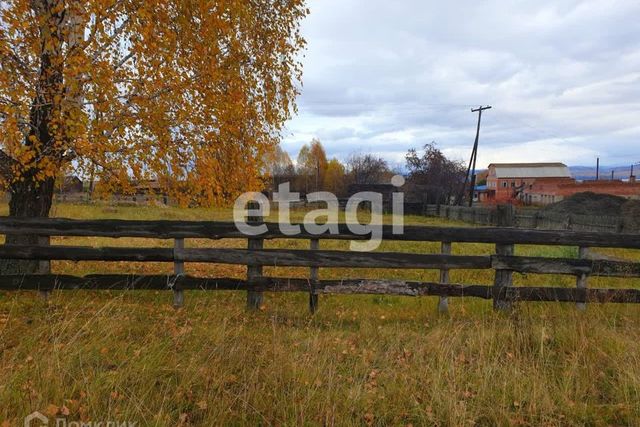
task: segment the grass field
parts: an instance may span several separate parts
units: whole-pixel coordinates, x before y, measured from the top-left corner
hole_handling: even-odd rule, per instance
[[[185,307],[175,312],[168,292],[56,291],[47,304],[32,292],[0,293],[0,426],[22,425],[24,416],[35,410],[71,421],[134,421],[141,425],[497,425],[640,425],[640,308],[630,305],[590,305],[585,313],[577,312],[572,304],[520,303],[511,315],[492,312],[490,301],[451,299],[449,317],[436,314],[437,298],[323,295],[317,315],[308,315],[306,294],[266,294],[264,308],[255,314],[244,311],[244,292],[186,292]],[[229,219],[230,211],[224,210],[57,205],[53,216],[80,218],[183,219]],[[76,274],[103,272],[171,272],[171,264],[53,262],[54,272]],[[373,277],[437,280],[436,271],[392,270],[320,269],[320,278]],[[144,239],[56,238],[53,243],[88,245],[171,245],[170,241]],[[218,265],[186,264],[188,274],[242,277],[244,268]],[[573,277],[515,275],[515,284],[576,286]],[[435,253],[440,249],[437,243],[384,242],[380,250]],[[517,254],[576,257],[576,248],[524,246],[517,247]],[[452,282],[492,284],[492,271],[453,271]],[[186,246],[244,247],[246,241],[191,239]],[[640,281],[592,278],[592,287],[640,287]],[[491,245],[453,244],[454,253],[487,254],[494,252]],[[306,277],[307,268],[268,268],[266,274]],[[267,243],[269,247],[307,247],[306,241],[281,240]],[[607,254],[640,261],[638,251],[602,250]],[[407,217],[407,224],[447,225],[431,218]],[[322,242],[322,248],[346,248],[346,242]]]

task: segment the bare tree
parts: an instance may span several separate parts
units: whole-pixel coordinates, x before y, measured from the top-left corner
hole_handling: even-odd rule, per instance
[[[423,202],[437,204],[448,204],[454,197],[460,189],[464,182],[466,171],[463,162],[450,160],[437,148],[435,143],[431,142],[424,146],[424,152],[421,157],[415,149],[410,149],[406,156],[406,164],[409,175],[409,182],[416,197]]]
[[[380,157],[376,157],[371,154],[352,154],[347,161],[348,178],[351,184],[376,184],[386,182],[392,173],[386,161]]]

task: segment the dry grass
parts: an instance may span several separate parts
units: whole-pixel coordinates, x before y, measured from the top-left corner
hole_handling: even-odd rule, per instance
[[[84,421],[131,420],[143,425],[407,425],[584,425],[635,425],[640,419],[640,311],[633,305],[589,306],[586,313],[577,313],[572,304],[520,304],[511,316],[493,313],[489,301],[452,299],[450,316],[442,317],[435,312],[437,299],[369,296],[328,296],[320,298],[320,311],[312,318],[307,312],[306,294],[268,294],[262,312],[246,313],[242,292],[187,292],[185,308],[176,312],[170,307],[171,294],[162,292],[55,292],[47,305],[31,292],[0,293],[0,425],[21,425],[24,416],[34,410],[57,412],[59,417]],[[56,216],[87,217],[229,219],[227,210],[131,209],[63,205],[56,207]],[[54,271],[81,274],[92,272],[170,272],[171,265],[55,262]],[[398,277],[434,280],[437,272],[339,269],[321,269],[322,277]],[[106,239],[66,238],[55,243],[106,245],[171,244],[147,239]],[[187,272],[210,275],[242,275],[244,269],[217,265],[187,264]],[[517,275],[516,283],[574,286],[574,278]],[[438,252],[439,244],[385,242],[380,250]],[[455,271],[451,280],[466,283],[492,283],[491,271]],[[575,256],[575,249],[522,246],[517,252],[540,256]],[[591,286],[640,286],[637,280],[592,279]],[[454,253],[491,253],[491,245],[457,245]],[[189,245],[242,247],[245,242],[194,240]],[[306,269],[280,269],[270,273],[304,276]],[[305,241],[278,241],[269,245],[306,247]],[[323,242],[324,247],[344,248],[345,242]],[[407,218],[410,223],[437,223],[426,218]],[[637,252],[621,251],[626,258],[638,260]]]

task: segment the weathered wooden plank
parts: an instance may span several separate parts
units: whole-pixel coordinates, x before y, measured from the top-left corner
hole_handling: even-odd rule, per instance
[[[579,289],[586,289],[588,284],[587,285],[588,279],[588,273],[580,273],[576,279],[576,287]],[[588,258],[588,254],[589,250],[585,247],[579,247],[579,258],[584,259]],[[576,308],[581,311],[586,310],[586,303],[578,302],[576,304]],[[640,273],[640,264],[638,264],[638,273]]]
[[[187,276],[159,275],[153,276],[123,275],[90,275],[83,277],[64,275],[2,275],[0,279],[0,291],[29,290],[73,290],[77,289],[126,290],[169,290],[172,282],[177,289],[189,290],[247,290],[249,285],[256,290],[272,292],[309,292],[310,288],[309,280],[305,278],[263,278],[255,280],[248,284],[247,280],[231,278],[202,278]],[[357,279],[349,280],[329,280],[319,281],[315,287],[316,293],[329,294],[382,294],[412,296],[428,296],[473,297],[485,299],[491,299],[495,297],[493,286],[444,284],[427,282]],[[539,287],[511,287],[501,289],[501,299],[511,301],[539,301],[613,303],[640,303],[640,289],[590,289]]]
[[[492,267],[496,269],[509,269],[515,271],[524,273],[547,274],[557,274],[581,276],[582,275],[592,275],[610,277],[640,277],[640,263],[615,261],[583,259],[532,257],[504,256],[497,255],[492,257]]]
[[[494,283],[494,293],[493,306],[495,310],[510,310],[512,307],[512,300],[503,297],[508,288],[512,287],[512,270],[506,268],[504,269],[496,269]],[[512,256],[514,253],[514,245],[510,244],[500,244],[496,246],[496,255]]]
[[[142,262],[151,261],[160,261],[170,262],[174,261],[174,249],[170,248],[143,248],[121,247],[103,247],[99,248],[89,247],[67,246],[39,246],[17,245],[0,245],[0,258],[8,259],[59,260],[86,261],[138,261]]]
[[[0,217],[0,234],[14,234],[29,233],[54,236],[75,236],[120,237],[137,237],[160,238],[165,239],[199,237],[205,238],[244,237],[237,229],[233,222],[196,221],[144,220],[118,220],[114,219],[96,220],[79,220],[59,218],[26,218]]]
[[[136,275],[100,274],[81,277],[69,275],[0,275],[0,290],[47,290],[58,289],[63,290],[86,289],[109,290],[184,290],[191,289],[214,290],[246,290],[246,281],[241,279],[225,278],[200,278],[183,275],[179,276],[173,275]]]
[[[320,265],[324,267],[394,268],[407,269],[438,269],[442,268],[459,269],[486,269],[491,268],[491,259],[487,256],[459,256],[435,254],[394,253],[380,252],[361,252],[318,250],[297,250],[279,249],[257,250],[227,249],[216,249],[205,248],[201,249],[188,249],[181,252],[177,252],[177,256],[187,261],[256,265],[312,267]]]
[[[511,204],[501,204],[496,207],[496,224],[501,227],[512,227],[515,223],[515,207]]]
[[[246,251],[246,257],[243,262],[234,262],[247,265],[247,281],[249,285],[246,303],[247,309],[252,310],[258,310],[262,306],[264,297],[261,291],[253,288],[255,283],[259,282],[263,276],[263,263],[257,262],[257,257],[255,252],[263,250],[264,242],[262,238],[250,238],[247,242],[248,251]],[[264,220],[262,216],[250,216],[247,221],[254,224],[262,223]],[[249,208],[255,210],[259,209],[260,206],[255,202],[251,202]],[[234,255],[233,252],[227,255]],[[177,256],[181,256],[178,252]]]
[[[51,274],[51,260],[40,260],[38,267],[38,274]],[[38,238],[38,245],[43,246],[50,246],[50,236],[44,236],[40,235]],[[49,291],[44,290],[39,293],[45,302],[49,300]]]
[[[179,289],[174,289],[173,293],[174,297],[173,306],[177,309],[182,307],[184,303],[184,294],[183,290]],[[180,261],[176,261],[174,264],[174,274],[178,277],[184,274],[185,271],[184,266],[184,262]],[[184,239],[175,239],[174,244],[174,250],[180,250],[184,249]],[[175,253],[174,256],[175,259]]]
[[[491,269],[491,258],[487,256],[458,256],[434,254],[333,251],[273,249],[260,249],[261,243],[253,243],[256,249],[186,248],[141,248],[107,247],[100,248],[65,246],[53,246],[47,247],[12,245],[0,245],[0,258],[13,259],[43,259],[80,261],[84,260],[121,261],[130,261],[201,262],[234,264],[254,266],[289,266],[312,267],[320,265],[324,267],[339,267],[429,269],[449,268],[454,269]],[[261,239],[250,239],[250,242],[261,242]]]
[[[640,289],[599,289],[595,288],[587,289],[570,288],[524,287],[516,287],[509,289],[507,297],[513,300],[546,302],[544,301],[561,302],[604,303],[640,303]]]
[[[317,265],[310,268],[310,279],[311,289],[309,293],[309,308],[311,313],[313,314],[317,311],[318,305],[318,295],[315,291],[315,286],[319,280],[319,268]],[[320,246],[318,239],[310,239],[310,249],[314,251],[318,251]]]
[[[57,236],[142,237],[167,239],[174,238],[247,238],[239,232],[233,222],[193,221],[175,221],[103,220],[76,220],[53,218],[20,218],[0,217],[0,234],[14,233],[18,235],[22,233]],[[382,235],[384,240],[425,241],[447,241],[464,243],[527,244],[631,248],[640,249],[640,234],[623,234],[617,233],[556,230],[535,230],[504,228],[431,227],[421,226],[405,226],[403,235],[395,235],[391,225],[384,225]],[[370,237],[353,234],[346,224],[337,224],[339,234],[310,235],[302,228],[301,234],[294,236],[285,236],[279,229],[279,225],[275,223],[266,223],[268,232],[260,236],[265,239],[280,238],[293,238],[308,239],[316,237],[322,239],[367,239]]]
[[[444,296],[440,296],[438,306],[438,312],[443,314],[448,312],[448,298]],[[440,270],[440,283],[444,284],[448,284],[449,280],[450,272],[448,268],[444,268]],[[450,255],[452,250],[452,244],[449,242],[441,242],[441,253],[445,255]]]

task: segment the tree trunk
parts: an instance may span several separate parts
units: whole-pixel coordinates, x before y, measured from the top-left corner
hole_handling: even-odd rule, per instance
[[[24,145],[31,150],[35,161],[33,165],[20,172],[10,185],[11,199],[9,205],[9,215],[15,217],[48,217],[53,197],[55,178],[55,172],[43,170],[47,163],[59,166],[62,158],[62,150],[56,146],[56,127],[52,124],[62,119],[61,100],[64,94],[64,81],[63,77],[64,61],[62,55],[64,10],[59,9],[57,3],[46,0],[33,0],[32,9],[41,20],[39,31],[40,40],[43,47],[40,56],[40,68],[36,91],[29,117],[30,129]],[[13,260],[0,260],[0,274],[13,274],[46,273],[49,269],[49,262]],[[49,236],[42,236],[18,234],[6,236],[5,244],[21,244],[25,245],[48,244]]]
[[[10,190],[11,198],[9,205],[9,215],[15,217],[48,217],[52,203],[54,186],[55,179],[50,178],[42,182],[35,183],[32,179],[25,178],[25,180],[12,185]],[[48,263],[38,261],[18,260],[0,259],[0,274],[19,274],[46,273]],[[48,244],[48,236],[41,236],[24,234],[6,235],[5,244],[35,245],[36,244]]]

